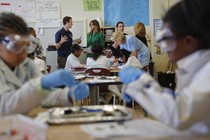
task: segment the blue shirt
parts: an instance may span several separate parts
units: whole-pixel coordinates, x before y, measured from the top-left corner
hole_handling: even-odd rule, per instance
[[[125,49],[132,52],[137,51],[138,51],[138,59],[143,66],[147,66],[149,63],[150,57],[150,53],[148,48],[145,44],[135,37],[130,35],[126,35],[126,42],[121,44],[120,43],[120,48],[123,49]]]
[[[56,44],[60,42],[61,38],[61,36],[66,36],[68,39],[68,41],[64,42],[58,50],[57,48],[57,52],[58,56],[63,57],[69,57],[67,56],[71,53],[70,52],[72,45],[73,40],[72,37],[73,37],[72,32],[68,30],[67,32],[64,28],[61,28],[60,30],[56,32],[55,37],[55,42]]]

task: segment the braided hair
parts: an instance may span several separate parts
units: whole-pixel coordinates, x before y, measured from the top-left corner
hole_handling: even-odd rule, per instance
[[[12,13],[2,12],[4,13],[0,13],[0,36],[3,37],[8,36],[6,35],[11,34],[28,35],[28,33],[29,35],[27,26],[24,20],[20,17]]]

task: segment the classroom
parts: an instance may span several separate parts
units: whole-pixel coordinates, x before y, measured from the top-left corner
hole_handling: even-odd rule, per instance
[[[205,140],[210,139],[210,113],[209,109],[210,101],[209,75],[210,65],[210,39],[207,33],[210,33],[210,22],[205,19],[210,19],[210,0],[85,0],[0,0],[0,140],[24,140],[119,140],[172,140],[176,139],[185,140]]]
[[[74,22],[71,30],[74,38],[78,38],[78,37],[82,36],[82,43],[79,45],[86,46],[86,45],[87,40],[86,35],[89,31],[89,22],[94,19],[95,19],[99,20],[102,25],[100,25],[103,29],[104,25],[104,5],[103,7],[104,0],[101,1],[102,6],[101,7],[101,11],[84,11],[83,5],[83,1],[81,0],[76,1],[72,0],[60,0],[60,19],[61,23],[64,16],[69,16],[73,18],[73,22]],[[149,2],[149,25],[146,25],[147,39],[149,47],[155,63],[154,64],[154,69],[155,73],[162,71],[162,72],[166,72],[168,69],[168,61],[167,57],[165,53],[157,54],[157,43],[155,42],[154,35],[154,23],[156,19],[161,19],[161,17],[166,9],[167,9],[177,1],[178,0],[148,0]],[[45,32],[41,35],[37,33],[37,37],[41,40],[44,50],[44,54],[46,55],[46,50],[48,45],[52,45],[55,44],[54,37],[55,32],[60,28],[58,27],[54,28],[43,28],[43,32]],[[134,32],[133,26],[130,25],[128,26],[125,25],[125,32],[128,34],[135,35]],[[84,64],[85,62],[85,56],[81,55],[80,59]],[[33,22],[28,22],[29,27],[30,26],[35,27],[35,23]],[[56,70],[53,66],[52,71]],[[62,28],[62,23],[60,25]],[[111,27],[115,27],[115,25]]]

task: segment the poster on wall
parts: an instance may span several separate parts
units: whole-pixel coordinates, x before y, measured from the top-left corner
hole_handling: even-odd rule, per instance
[[[11,12],[12,10],[12,8],[10,0],[0,0],[0,12]]]
[[[101,0],[83,0],[83,3],[84,11],[102,11],[102,4]]]
[[[161,19],[154,19],[154,23],[153,21],[154,25],[154,36],[156,36],[158,32],[162,29],[163,24],[163,20]],[[158,54],[162,54],[163,53],[160,47],[160,45],[156,42],[154,46],[155,53]]]
[[[163,20],[161,19],[154,19],[154,36],[156,36],[157,32],[161,30],[163,25]]]
[[[48,27],[60,27],[60,4],[59,0],[36,0],[36,21],[37,25],[35,26],[39,27],[43,27],[41,28]]]
[[[128,3],[128,0],[104,0],[104,14],[105,26],[111,27],[115,26],[118,21],[123,21],[126,27],[127,26],[132,26],[136,23],[140,21],[146,25],[149,25],[149,0],[131,0],[133,1]]]
[[[21,17],[25,20],[30,22],[31,21],[35,21],[36,16],[35,5],[35,0],[0,0],[0,12],[12,12]]]

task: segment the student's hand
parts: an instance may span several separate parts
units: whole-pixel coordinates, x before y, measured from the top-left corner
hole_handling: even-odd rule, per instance
[[[87,84],[80,82],[82,83],[79,83],[73,86],[69,92],[69,94],[68,94],[71,99],[73,100],[73,98],[75,98],[76,101],[80,100],[89,96],[89,88]],[[72,94],[74,93],[74,95]],[[76,96],[74,97],[72,96]]]
[[[130,103],[132,100],[132,98],[128,95],[125,93],[123,93],[123,99],[126,103]]]
[[[144,72],[144,71],[136,67],[132,66],[129,66],[124,68],[120,71],[119,76],[121,80],[124,84],[128,84],[133,81],[137,80]]]
[[[41,80],[41,84],[44,89],[50,89],[56,87],[66,86],[71,88],[72,86],[76,84],[75,78],[74,78],[72,73],[68,71],[64,70],[60,70],[56,71],[47,75],[43,76]]]

